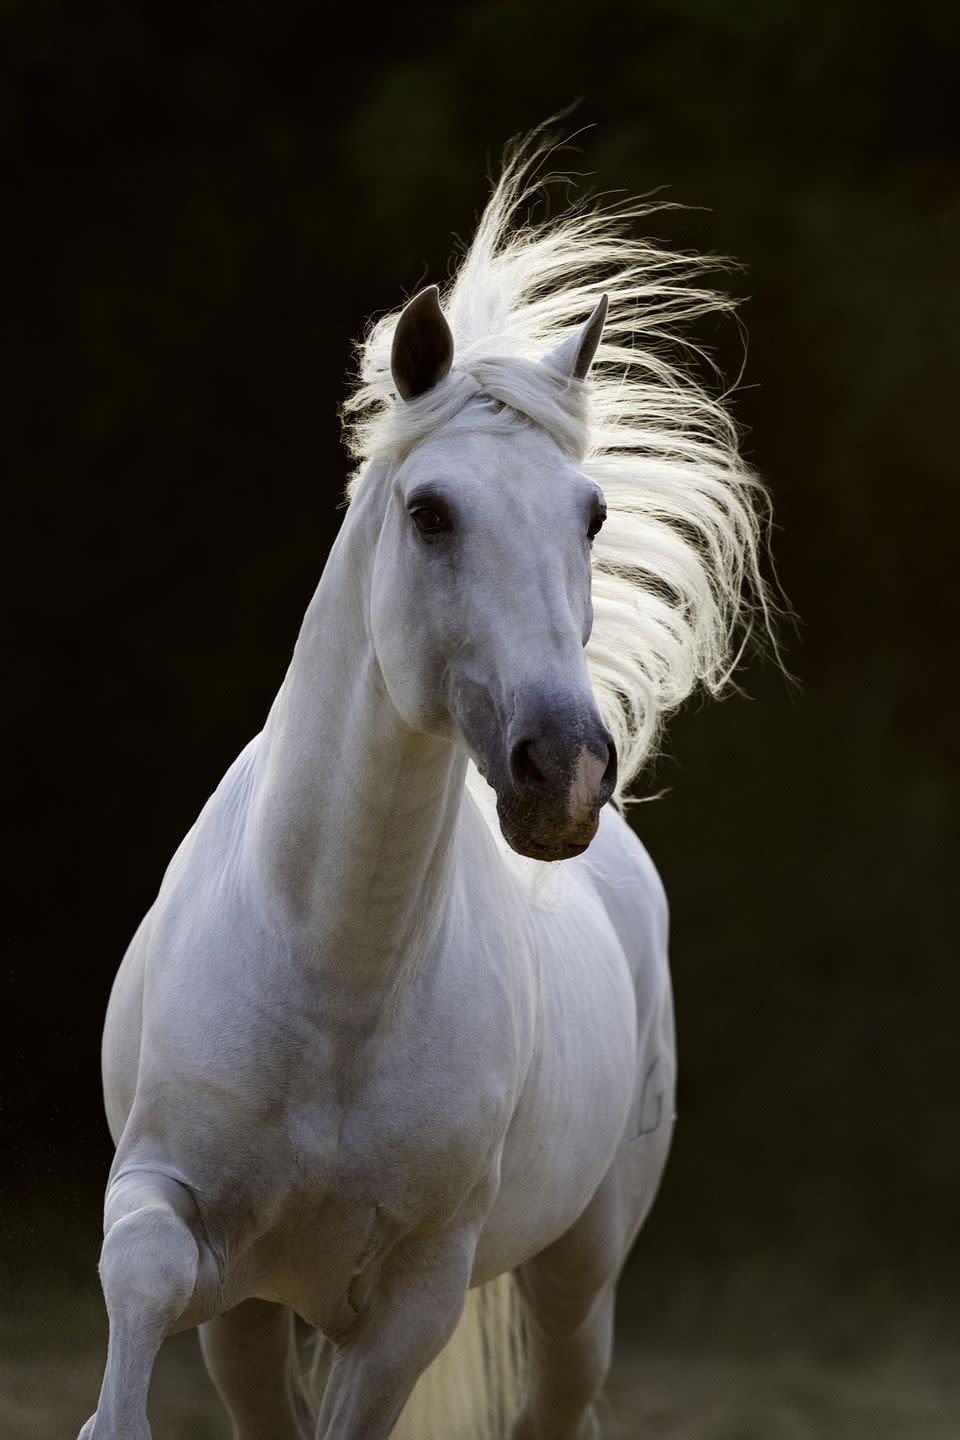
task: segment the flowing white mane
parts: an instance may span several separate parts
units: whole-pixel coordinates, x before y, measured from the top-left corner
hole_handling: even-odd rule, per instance
[[[732,302],[699,283],[711,260],[665,252],[630,232],[651,206],[573,206],[558,218],[534,224],[524,217],[545,182],[535,175],[546,149],[536,138],[519,147],[509,159],[470,246],[441,299],[457,347],[451,375],[419,400],[397,401],[390,369],[391,344],[399,310],[376,321],[360,347],[360,380],[345,406],[348,444],[361,465],[349,488],[352,496],[369,461],[396,458],[479,396],[491,401],[489,424],[509,423],[518,414],[545,427],[603,490],[609,515],[593,549],[594,630],[586,652],[600,709],[619,749],[621,795],[652,751],[662,720],[699,686],[716,695],[726,686],[757,611],[768,629],[771,604],[758,564],[766,515],[766,494],[739,457],[736,430],[725,408],[682,367],[683,324],[706,314],[732,310]],[[537,362],[578,330],[604,292],[611,298],[604,335],[587,382],[561,381]]]

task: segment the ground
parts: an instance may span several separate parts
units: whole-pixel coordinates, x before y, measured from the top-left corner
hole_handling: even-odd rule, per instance
[[[960,1434],[960,1367],[956,1365],[957,1335],[942,1299],[899,1291],[896,1283],[860,1287],[858,1296],[843,1295],[835,1284],[765,1263],[744,1267],[729,1264],[706,1271],[656,1266],[645,1288],[638,1272],[629,1275],[605,1417],[604,1440],[955,1440]],[[96,1283],[86,1278],[52,1290],[46,1275],[43,1294],[16,1286],[0,1321],[0,1435],[5,1440],[72,1440],[95,1404],[105,1346],[105,1324]],[[186,1333],[166,1342],[150,1399],[155,1440],[229,1440],[228,1428],[200,1361],[196,1337]],[[817,1297],[830,1295],[818,1316]]]

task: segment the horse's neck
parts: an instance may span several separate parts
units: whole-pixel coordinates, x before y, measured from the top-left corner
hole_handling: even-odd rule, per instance
[[[349,513],[304,620],[293,659],[262,736],[250,817],[255,869],[268,891],[268,900],[331,972],[341,971],[349,986],[383,988],[428,947],[438,928],[449,883],[466,759],[450,742],[414,733],[401,719],[387,695],[365,622],[377,518],[355,502],[359,514]]]

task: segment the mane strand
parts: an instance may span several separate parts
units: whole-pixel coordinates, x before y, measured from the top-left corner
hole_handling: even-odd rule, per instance
[[[556,218],[532,222],[527,216],[551,178],[536,175],[551,147],[538,131],[511,151],[471,243],[441,297],[455,343],[454,366],[446,379],[417,401],[397,403],[390,368],[390,348],[399,310],[376,321],[359,347],[359,378],[343,409],[347,444],[359,465],[347,491],[352,496],[369,461],[399,458],[437,426],[454,417],[469,399],[482,395],[543,425],[604,491],[608,518],[593,548],[594,629],[586,651],[593,688],[620,755],[618,803],[652,752],[665,717],[699,688],[718,696],[727,685],[756,620],[772,639],[773,602],[760,568],[769,516],[765,490],[740,457],[736,427],[723,402],[704,389],[684,363],[694,350],[683,329],[704,316],[733,311],[733,302],[704,285],[715,259],[670,253],[633,234],[637,222],[658,206],[630,203],[603,206],[580,200]],[[604,292],[611,298],[604,334],[587,382],[557,383],[538,362],[577,331]]]

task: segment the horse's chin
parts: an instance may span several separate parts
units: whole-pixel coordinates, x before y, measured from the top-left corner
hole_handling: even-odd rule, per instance
[[[593,825],[589,834],[566,839],[560,838],[554,840],[543,837],[535,837],[518,829],[501,815],[500,819],[502,835],[513,850],[524,857],[547,862],[552,862],[575,858],[586,851],[596,832],[597,824]]]

